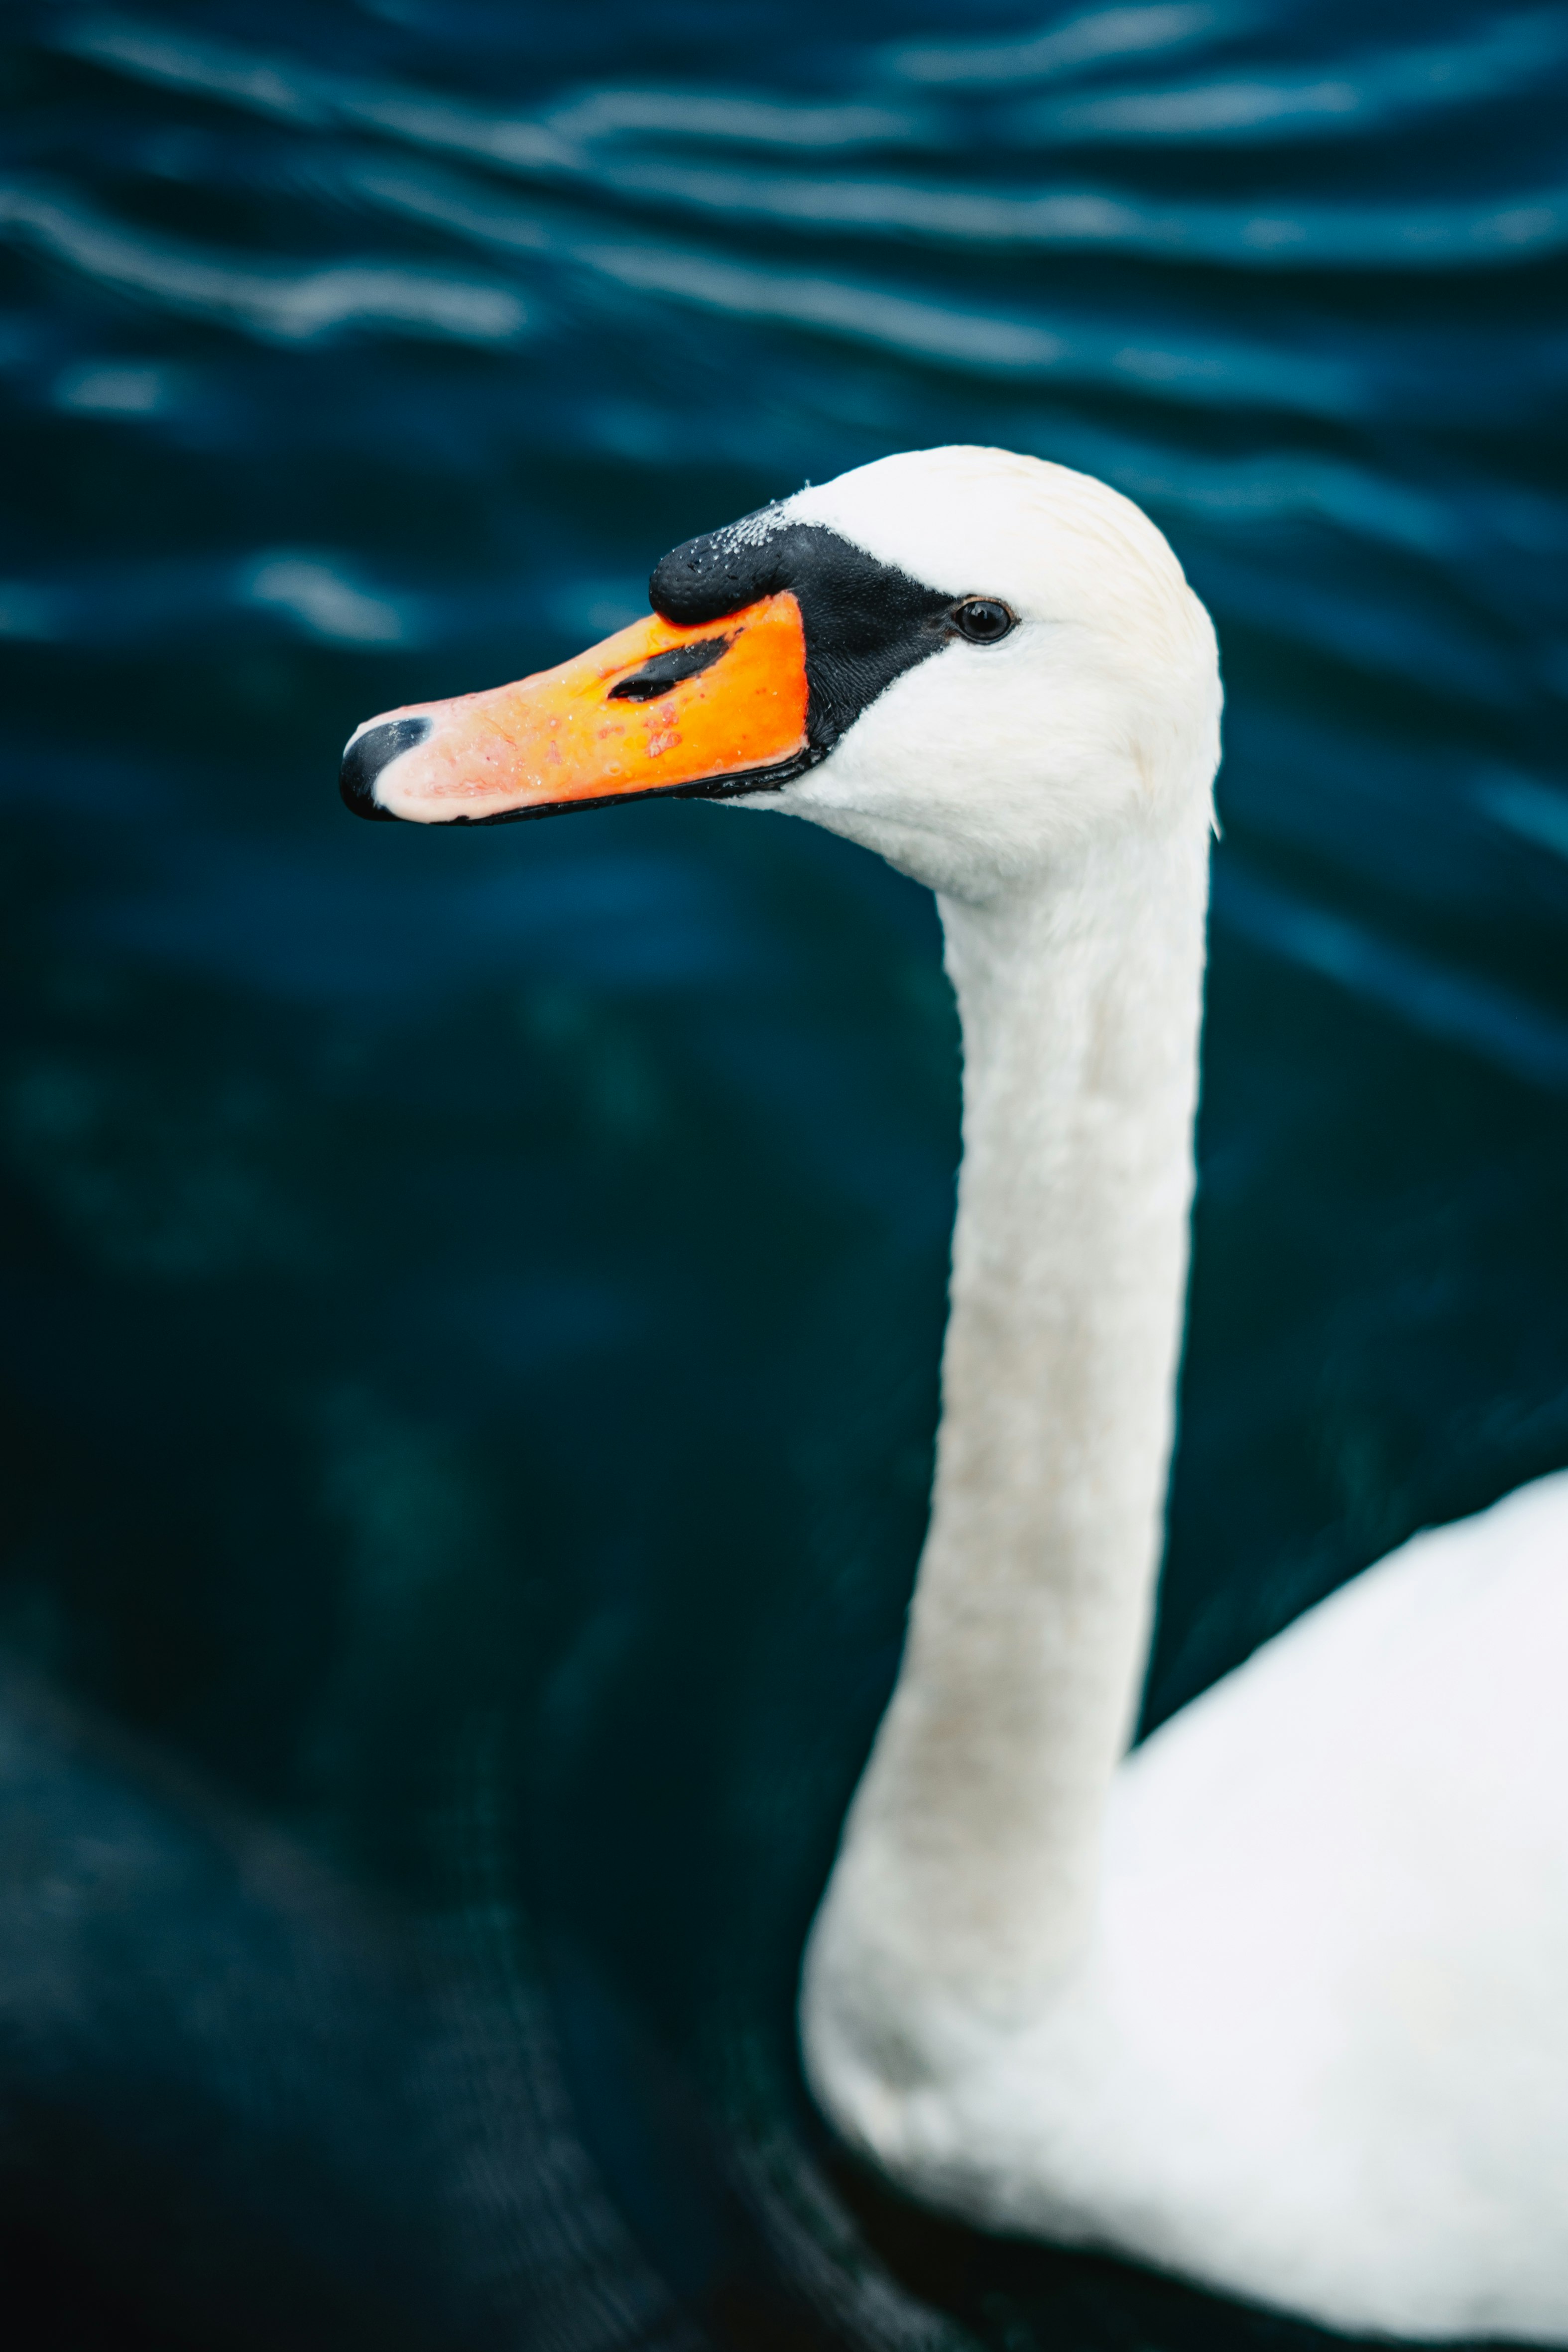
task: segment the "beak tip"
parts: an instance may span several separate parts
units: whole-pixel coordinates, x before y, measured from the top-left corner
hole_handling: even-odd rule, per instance
[[[397,822],[396,814],[380,802],[375,790],[377,778],[395,759],[426,740],[431,731],[430,719],[421,716],[386,721],[363,729],[349,740],[340,769],[340,794],[345,805],[355,815],[371,821]]]

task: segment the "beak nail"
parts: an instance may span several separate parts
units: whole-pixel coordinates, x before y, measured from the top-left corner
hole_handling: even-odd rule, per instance
[[[343,756],[340,772],[340,793],[346,806],[358,815],[372,820],[395,822],[395,813],[378,804],[374,792],[375,780],[395,758],[427,739],[432,728],[428,717],[417,716],[389,721],[368,729],[352,740]]]

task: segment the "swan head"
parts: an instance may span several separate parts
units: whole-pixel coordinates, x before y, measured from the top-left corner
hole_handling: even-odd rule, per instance
[[[1043,877],[1087,845],[1134,827],[1163,827],[1205,805],[1218,756],[1219,677],[1213,629],[1162,534],[1133,503],[1093,478],[1038,459],[985,448],[950,447],[883,458],[677,548],[652,572],[652,615],[569,662],[507,688],[383,714],[356,730],[343,755],[342,796],[359,814],[438,823],[498,823],[648,795],[702,796],[804,817],[864,844],[933,889],[981,900]]]

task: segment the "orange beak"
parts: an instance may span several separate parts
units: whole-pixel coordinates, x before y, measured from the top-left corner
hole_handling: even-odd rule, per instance
[[[719,795],[780,783],[809,763],[805,633],[797,599],[786,591],[752,604],[713,623],[683,628],[656,615],[624,629],[569,662],[507,687],[384,713],[357,730],[344,752],[341,791],[359,814],[433,823],[487,823],[550,814],[599,803],[667,794]]]

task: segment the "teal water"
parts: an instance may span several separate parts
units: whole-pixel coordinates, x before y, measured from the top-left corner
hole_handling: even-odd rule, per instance
[[[0,1152],[6,1211],[0,1636],[16,1674],[0,1971],[0,2153],[39,2346],[353,2341],[530,2345],[1237,2347],[1310,2337],[1108,2263],[994,2245],[911,2214],[842,2166],[799,2090],[790,2022],[796,1955],[895,1658],[924,1515],[957,1126],[955,1034],[929,900],[846,844],[679,803],[470,836],[352,824],[333,790],[338,747],[363,716],[542,667],[635,615],[666,548],[786,490],[900,446],[993,441],[1091,469],[1149,507],[1216,616],[1228,682],[1192,1311],[1151,1722],[1404,1535],[1568,1462],[1568,1034],[1566,14],[1561,6],[1138,5],[584,5],[212,0],[143,13],[14,7],[4,25],[0,350],[10,479],[0,572],[5,920]]]

